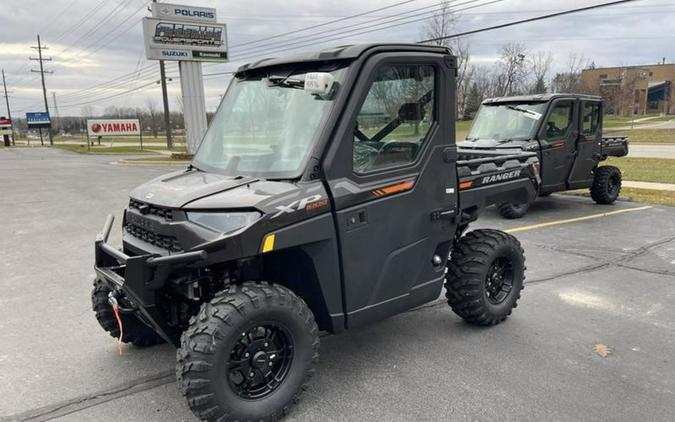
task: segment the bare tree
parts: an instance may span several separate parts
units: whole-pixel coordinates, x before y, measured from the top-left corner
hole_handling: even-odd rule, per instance
[[[530,93],[535,94],[541,94],[546,93],[548,89],[547,85],[548,76],[553,60],[551,52],[538,51],[529,57],[528,62],[529,67],[530,67],[533,80],[530,89]]]
[[[157,138],[159,130],[159,122],[160,118],[157,107],[155,103],[152,99],[147,99],[146,106],[150,119],[150,126],[153,137]]]
[[[528,76],[528,70],[526,65],[527,51],[523,45],[516,42],[506,44],[501,47],[501,56],[499,60],[499,71],[496,82],[497,86],[497,96],[505,96],[521,94],[524,90],[524,86]]]
[[[556,74],[552,82],[552,88],[554,92],[579,93],[586,93],[589,89],[583,85],[581,78],[582,70],[588,66],[588,61],[583,55],[579,55],[575,53],[570,53],[565,71]]]
[[[465,40],[460,38],[435,40],[431,44],[448,47],[457,58],[457,75],[456,80],[457,92],[457,110],[458,116],[463,115],[470,87],[471,69],[469,64],[471,56],[469,43]],[[425,21],[423,32],[424,38],[433,39],[446,37],[455,32],[457,22],[460,16],[452,9],[449,1],[444,1],[437,12],[432,17]]]

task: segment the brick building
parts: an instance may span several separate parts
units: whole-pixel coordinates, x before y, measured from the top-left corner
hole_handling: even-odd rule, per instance
[[[583,71],[581,79],[584,86],[591,92],[604,97],[610,110],[623,115],[629,115],[633,113],[637,115],[660,113],[675,114],[675,91],[672,87],[675,83],[675,64],[658,64],[656,65],[632,66],[587,69]]]

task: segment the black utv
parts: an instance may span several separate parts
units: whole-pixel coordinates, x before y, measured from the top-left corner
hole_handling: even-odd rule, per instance
[[[599,204],[613,204],[620,194],[622,178],[620,170],[613,166],[598,166],[609,156],[622,157],[628,155],[628,140],[624,137],[603,137],[603,101],[601,97],[576,94],[548,94],[540,95],[495,98],[483,101],[465,141],[459,144],[462,149],[493,151],[519,150],[536,152],[541,162],[541,175],[540,196],[547,196],[555,192],[578,189],[589,188],[592,199]],[[527,213],[532,202],[505,202],[497,205],[498,212],[505,218],[520,218]]]
[[[455,60],[445,48],[417,45],[355,45],[287,58],[265,60],[241,67],[235,75],[189,168],[150,181],[134,190],[123,218],[123,244],[120,250],[106,243],[114,220],[110,215],[96,242],[96,278],[92,298],[97,320],[112,336],[141,347],[167,341],[177,346],[177,378],[190,407],[202,420],[235,421],[273,421],[286,414],[310,379],[319,355],[319,332],[337,333],[367,324],[437,299],[445,285],[447,302],[460,317],[473,324],[494,325],[506,320],[520,296],[525,270],[523,251],[515,237],[496,230],[478,230],[465,234],[468,226],[486,206],[501,202],[530,202],[538,192],[538,160],[534,152],[471,151],[462,155],[455,146]]]

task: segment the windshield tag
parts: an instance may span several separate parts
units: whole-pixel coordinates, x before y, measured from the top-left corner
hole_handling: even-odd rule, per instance
[[[314,94],[326,95],[330,93],[333,87],[335,80],[333,75],[329,73],[325,72],[310,72],[306,74],[305,79],[304,90]]]

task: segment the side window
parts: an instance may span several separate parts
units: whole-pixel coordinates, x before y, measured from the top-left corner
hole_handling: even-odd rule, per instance
[[[596,103],[588,103],[588,102],[584,104],[583,112],[582,129],[582,135],[592,135],[596,134],[599,125],[600,111],[600,104]]]
[[[573,103],[565,101],[556,104],[549,116],[546,125],[546,134],[548,139],[562,137],[566,135],[573,120]]]
[[[353,170],[358,173],[365,173],[380,169],[412,163],[417,158],[435,119],[434,115],[435,67],[428,65],[386,65],[378,71],[357,117],[353,141]]]

